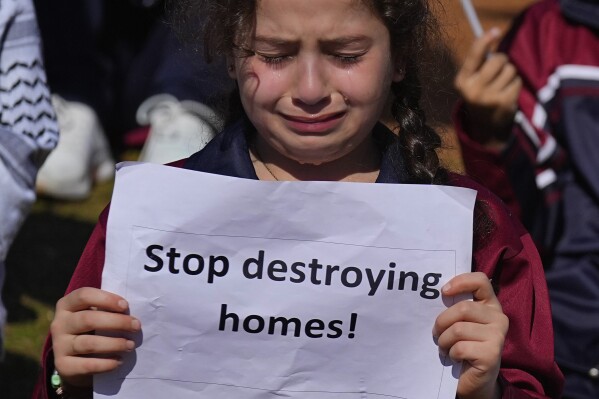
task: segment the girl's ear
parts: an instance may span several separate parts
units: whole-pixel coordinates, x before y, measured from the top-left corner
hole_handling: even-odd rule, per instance
[[[235,59],[233,57],[227,56],[226,59],[226,63],[228,75],[233,79],[237,79],[235,63]]]
[[[392,81],[394,82],[398,82],[402,81],[405,77],[405,63],[397,59],[396,59],[394,63],[394,67],[392,77]]]

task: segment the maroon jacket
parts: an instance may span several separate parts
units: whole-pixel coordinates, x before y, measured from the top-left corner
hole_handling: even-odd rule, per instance
[[[556,398],[560,396],[563,380],[561,373],[554,362],[553,345],[553,334],[547,290],[540,259],[531,238],[517,220],[513,218],[502,203],[486,189],[463,176],[453,175],[450,180],[452,185],[478,190],[478,198],[491,223],[486,223],[482,233],[475,237],[474,269],[486,273],[494,281],[504,313],[509,317],[510,325],[503,352],[501,372],[501,380],[503,387],[503,398]],[[248,153],[243,128],[239,123],[216,137],[205,149],[186,160],[172,165],[218,174],[257,179]],[[108,209],[101,215],[81,258],[67,289],[67,293],[81,287],[100,287],[105,253],[105,244]],[[49,377],[53,370],[51,338],[49,336],[43,352],[43,371],[32,398],[54,398],[48,383]],[[397,175],[397,168],[392,168],[384,152],[381,170],[377,182],[392,183],[404,181],[401,171]]]

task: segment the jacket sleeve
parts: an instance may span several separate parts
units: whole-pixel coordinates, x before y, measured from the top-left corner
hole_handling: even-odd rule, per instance
[[[510,324],[504,345],[500,374],[503,391],[503,398],[560,398],[563,382],[563,377],[554,360],[554,343],[549,298],[542,264],[535,246],[531,238],[519,222],[511,216],[505,205],[486,189],[471,181],[461,185],[478,190],[478,200],[482,216],[475,223],[475,248],[473,256],[474,268],[485,273],[491,279],[504,313],[508,316]]]
[[[92,233],[66,290],[65,295],[79,288],[86,287],[100,288],[105,256],[106,227],[108,214],[108,208],[106,208],[99,217],[99,220]],[[32,399],[58,399],[54,391],[49,385],[50,377],[54,370],[54,361],[53,357],[51,336],[48,334],[42,353],[42,370],[39,376],[32,395]]]
[[[477,142],[474,138],[476,134],[470,127],[468,114],[465,108],[463,101],[459,101],[454,112],[454,125],[461,147],[466,173],[476,181],[488,188],[500,198],[519,219],[523,214],[519,196],[512,184],[509,171],[511,164],[517,164],[523,180],[522,187],[534,187],[534,181],[530,179],[534,174],[534,166],[529,162],[529,158],[515,141],[515,136],[511,137],[506,148],[502,151],[491,149]]]
[[[501,375],[506,382],[503,388],[503,398],[556,398],[561,397],[563,378],[554,360],[554,344],[549,299],[543,269],[534,244],[528,234],[523,234],[520,238],[521,248],[517,252],[507,248],[497,251],[489,258],[480,260],[481,268],[494,267],[494,273],[499,280],[498,297],[504,312],[510,320],[510,324],[502,358]]]

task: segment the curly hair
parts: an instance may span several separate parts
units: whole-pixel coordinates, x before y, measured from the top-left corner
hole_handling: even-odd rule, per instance
[[[442,144],[442,140],[435,130],[428,125],[421,104],[421,94],[420,73],[429,45],[439,38],[439,31],[437,23],[430,9],[428,0],[357,0],[367,6],[385,25],[389,31],[392,52],[401,58],[406,77],[401,81],[392,84],[393,102],[391,111],[399,129],[398,142],[400,152],[410,178],[408,183],[441,184],[447,181],[447,172],[441,165],[436,151]],[[174,24],[183,40],[195,46],[197,51],[203,51],[205,59],[209,61],[216,57],[236,54],[234,50],[239,48],[238,43],[246,43],[254,29],[257,0],[173,0],[170,9]],[[231,102],[230,118],[240,117],[240,113],[231,115],[235,111],[243,112],[238,99],[238,95],[232,95]],[[201,21],[203,29],[198,29],[198,21]]]

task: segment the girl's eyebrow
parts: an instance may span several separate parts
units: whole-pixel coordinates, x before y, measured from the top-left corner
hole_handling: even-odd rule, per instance
[[[337,47],[341,47],[346,45],[353,44],[370,43],[371,39],[367,36],[363,35],[354,35],[350,36],[336,37],[337,38],[319,40],[319,43],[326,46]],[[253,39],[255,44],[262,44],[276,46],[283,46],[298,45],[299,40],[294,40],[284,39],[279,37],[261,36],[257,36]]]
[[[280,46],[297,45],[299,41],[295,40],[288,40],[281,38],[277,37],[261,36],[256,36],[254,39],[254,43],[257,44],[263,44],[275,46]]]
[[[329,46],[341,47],[346,45],[353,44],[359,44],[363,43],[367,44],[373,41],[368,36],[362,35],[355,35],[353,36],[346,36],[329,39],[321,40],[320,43]]]

